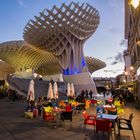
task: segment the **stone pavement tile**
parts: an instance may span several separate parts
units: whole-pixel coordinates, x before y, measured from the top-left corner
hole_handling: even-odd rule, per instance
[[[12,136],[0,136],[0,140],[15,140],[17,139],[10,137]]]
[[[69,138],[71,139],[75,137],[75,138],[80,140],[82,138],[79,138],[78,134],[79,136],[79,134],[72,130],[67,130],[64,128],[56,128],[58,129],[43,127],[41,128],[37,127],[34,129],[30,129],[32,130],[25,131],[22,133],[16,133],[16,132],[14,129],[13,132],[18,140],[25,139],[36,139],[34,140],[38,139],[37,140],[41,137],[41,140],[43,140],[43,138],[47,138],[47,140],[50,136],[53,139],[58,139],[56,140],[61,139],[59,140],[66,138],[64,139],[69,139]]]
[[[16,140],[16,137],[9,131],[0,129],[0,140]],[[2,131],[1,132],[1,130],[2,130]]]
[[[117,140],[132,140],[134,139],[127,135],[120,135],[122,136],[117,136]]]

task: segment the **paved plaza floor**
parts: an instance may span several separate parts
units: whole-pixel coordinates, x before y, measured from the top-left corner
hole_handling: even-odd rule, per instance
[[[57,127],[49,126],[47,122],[40,118],[36,119],[25,119],[24,117],[24,113],[25,103],[19,102],[14,102],[6,100],[0,100],[0,140],[84,140],[85,138],[85,133],[83,133],[83,120],[81,114],[78,114],[74,116],[72,124],[72,127],[70,127],[70,123],[66,121],[65,125],[59,126]],[[140,110],[134,109],[131,105],[127,105],[125,108],[125,112],[124,117],[128,118],[128,117],[132,112],[134,114],[134,118],[132,122],[134,130],[136,137],[137,140],[140,140]],[[89,127],[90,131],[86,133],[91,137],[87,137],[92,140],[96,140],[98,139],[103,140],[107,139],[106,135],[104,134],[98,135],[100,136],[95,135],[93,129]],[[117,140],[134,140],[133,136],[131,131],[121,131],[121,137],[116,137]],[[90,133],[93,132],[92,134]]]

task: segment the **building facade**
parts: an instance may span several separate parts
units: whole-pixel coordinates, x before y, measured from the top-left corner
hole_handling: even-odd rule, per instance
[[[127,49],[124,53],[125,67],[125,73],[127,82],[132,82],[134,81],[138,83],[139,85],[138,78],[140,74],[139,70],[140,68],[140,5],[136,8],[134,8],[132,4],[131,5],[130,0],[125,0],[125,38],[127,41]],[[139,95],[140,97],[140,90],[138,85],[137,87],[137,92]]]

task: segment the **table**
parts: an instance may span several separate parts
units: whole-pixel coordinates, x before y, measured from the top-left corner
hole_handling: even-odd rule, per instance
[[[108,119],[112,121],[115,121],[117,119],[118,115],[106,114],[102,114],[102,118],[104,119]]]
[[[116,140],[116,135],[115,122],[118,117],[118,115],[106,114],[102,114],[101,118],[102,116],[102,119],[108,119],[113,123],[114,129],[114,139]]]

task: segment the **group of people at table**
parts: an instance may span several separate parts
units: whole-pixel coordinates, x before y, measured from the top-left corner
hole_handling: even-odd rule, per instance
[[[43,98],[39,97],[38,100],[34,101],[29,101],[27,107],[26,105],[25,113],[25,117],[28,118],[36,118],[40,117],[49,122],[62,122],[66,120],[70,120],[71,123],[73,118],[74,120],[74,115],[82,114],[80,115],[83,119],[83,126],[90,125],[96,126],[96,131],[97,133],[99,129],[100,131],[100,126],[104,127],[103,132],[105,130],[110,131],[110,127],[114,127],[114,134],[116,134],[115,125],[116,120],[119,120],[119,118],[123,113],[124,115],[124,109],[123,109],[125,104],[122,98],[118,96],[105,98],[102,96],[98,95],[91,97],[82,96],[85,94],[80,94],[77,98],[69,97],[68,96],[67,100],[52,99],[52,100],[45,98]],[[106,124],[109,128],[107,129]],[[98,128],[98,124],[99,122],[99,126]],[[81,120],[80,118],[79,121]]]
[[[46,98],[42,99],[40,96],[37,101],[29,101],[25,109],[25,117],[28,118],[34,118],[32,117],[36,118],[41,117],[44,119],[48,120],[50,115],[55,115],[56,113],[71,112],[72,112],[77,109],[75,108],[79,105],[81,105],[85,106],[85,103],[80,103],[76,101],[72,98],[71,97],[66,100],[62,100],[58,101],[57,99],[53,99],[51,100]]]
[[[103,99],[105,98],[94,97],[91,99],[86,98],[81,96],[82,100],[77,100],[78,98],[73,99],[75,98],[70,97],[69,96],[67,100],[59,100],[54,99],[50,100],[51,99],[43,98],[39,97],[37,101],[29,101],[27,107],[26,105],[25,113],[25,117],[28,118],[36,118],[40,117],[47,120],[51,119],[50,116],[54,116],[56,113],[63,114],[63,112],[85,111],[85,110],[94,106],[96,108],[96,112],[98,117],[102,117],[102,114],[106,113],[107,114],[120,115],[125,112],[123,112],[123,106],[124,104],[117,98],[115,99],[111,98]]]

